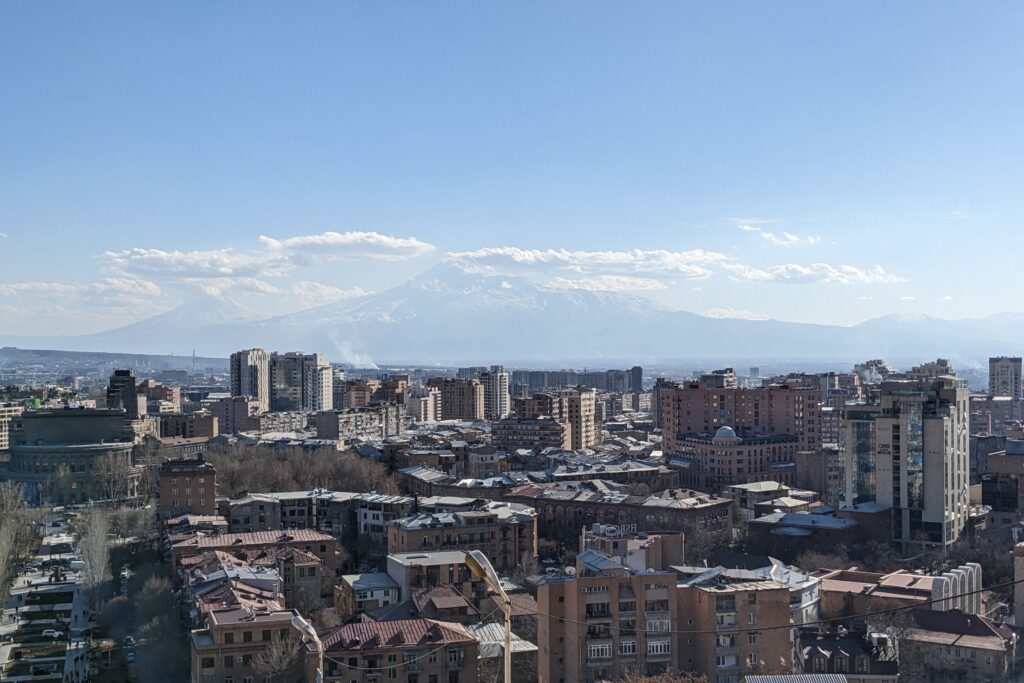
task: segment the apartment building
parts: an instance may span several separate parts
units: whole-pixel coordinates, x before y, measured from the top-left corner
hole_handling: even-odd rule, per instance
[[[413,514],[415,507],[415,498],[408,496],[372,493],[360,494],[357,510],[357,531],[360,536],[366,536],[375,542],[383,544],[388,540],[388,523],[401,518],[407,517]]]
[[[281,353],[273,352],[269,359],[270,385],[270,408],[275,411],[319,411],[333,409],[333,371],[325,355],[317,353],[309,354],[298,352]]]
[[[490,420],[499,420],[508,416],[511,412],[511,401],[509,379],[509,373],[500,365],[495,365],[480,373],[478,377],[484,389],[484,416]]]
[[[465,420],[472,421],[485,419],[485,389],[478,379],[454,379],[437,377],[429,380],[426,386],[437,388],[441,395],[441,420]]]
[[[693,632],[679,634],[681,646],[685,643],[686,655],[679,664],[683,669],[706,675],[711,683],[738,683],[746,675],[791,673],[793,668],[793,643],[790,629],[777,627],[791,624],[790,587],[771,578],[728,571],[721,567],[716,567],[680,581],[677,588],[678,612],[687,620],[681,630]]]
[[[821,391],[816,388],[803,387],[797,382],[769,385],[757,388],[747,388],[735,386],[712,386],[704,380],[662,385],[658,387],[658,401],[664,431],[663,448],[665,453],[675,455],[683,452],[683,441],[691,435],[713,435],[720,427],[729,426],[741,438],[757,437],[784,434],[797,437],[797,450],[816,450],[821,443]]]
[[[136,386],[136,380],[134,371],[129,369],[114,370],[109,379],[106,395],[106,405],[109,410],[125,410],[128,420],[137,420],[141,416],[146,414],[146,397],[137,395]]]
[[[165,517],[183,514],[210,515],[216,514],[216,467],[200,458],[193,459],[174,460],[163,463],[158,470],[159,490],[158,509],[161,516]]]
[[[451,586],[464,595],[471,595],[475,593],[474,585],[480,585],[465,562],[466,552],[459,550],[389,554],[386,559],[387,575],[394,579],[399,587],[401,601],[410,600],[416,591],[439,586]]]
[[[337,627],[322,634],[321,638],[324,648],[325,668],[323,680],[341,683],[372,683],[383,679],[400,680],[409,683],[477,683],[478,640],[463,626],[456,623],[424,619],[355,623]],[[315,673],[307,667],[308,680],[314,680]]]
[[[208,615],[206,627],[192,631],[190,635],[191,651],[191,683],[223,683],[228,681],[242,683],[265,679],[265,670],[260,658],[267,649],[278,643],[302,639],[301,633],[292,625],[292,620],[300,614],[292,609],[260,609],[244,606],[211,611]],[[297,673],[301,677],[306,667],[303,658],[310,658],[315,668],[316,656],[307,654],[304,648],[299,650],[302,654],[288,680],[292,680]]]
[[[407,414],[411,419],[417,422],[433,422],[441,419],[441,391],[435,387],[417,386],[405,390],[405,403]]]
[[[198,412],[186,414],[166,414],[160,416],[159,434],[161,438],[213,438],[219,435],[219,419],[208,412]]]
[[[270,357],[264,349],[258,348],[253,348],[232,353],[230,357],[230,392],[232,397],[251,397],[258,402],[259,412],[266,412],[270,410],[271,400]]]
[[[508,572],[520,567],[530,567],[535,561],[538,548],[536,512],[523,504],[489,501],[475,509],[456,512],[438,512],[414,515],[387,523],[388,554],[457,549],[464,550],[477,549],[486,554],[498,572]]]
[[[906,550],[913,546],[947,546],[960,539],[969,518],[968,392],[966,380],[949,375],[920,380],[889,380],[881,384],[880,405],[881,411],[875,419],[876,465],[876,501],[893,508],[892,540]]]
[[[386,573],[377,572],[347,575],[343,575],[335,588],[334,605],[337,614],[344,619],[381,607],[397,604],[401,593],[400,585]]]
[[[723,425],[711,436],[693,434],[681,436],[675,440],[675,461],[684,464],[679,470],[681,485],[708,491],[720,491],[735,484],[758,481],[778,481],[790,486],[795,483],[796,473],[795,457],[799,447],[799,438],[788,434],[777,434],[740,438],[732,427]]]
[[[21,416],[24,411],[24,407],[20,405],[8,404],[0,404],[0,453],[8,451],[10,446],[10,435],[12,431],[20,428],[21,424]]]
[[[336,549],[337,543],[334,537],[309,529],[296,529],[285,531],[267,531],[210,535],[199,533],[178,541],[171,546],[171,558],[173,566],[180,568],[185,560],[212,551],[256,553],[269,552],[290,548],[307,552],[319,559],[322,567],[320,571],[322,584],[321,595],[332,596],[337,564]]]
[[[646,496],[631,496],[623,486],[601,480],[547,484],[529,484],[512,488],[504,493],[504,500],[522,503],[536,509],[540,535],[566,539],[577,539],[581,527],[588,522],[621,525],[635,525],[638,531],[698,528],[704,533],[726,537],[731,533],[732,499],[684,489],[673,489]]]
[[[381,403],[372,405],[321,412],[316,414],[315,423],[318,438],[336,440],[340,442],[349,443],[356,440],[369,441],[399,435],[404,432],[406,411],[404,403]]]
[[[538,683],[579,683],[618,679],[629,670],[648,676],[686,669],[684,654],[673,631],[680,628],[679,602],[677,598],[675,573],[668,571],[637,571],[593,550],[585,550],[576,557],[576,577],[552,577],[540,584],[537,590],[538,619]]]
[[[568,447],[573,450],[594,447],[600,443],[601,432],[596,415],[596,390],[582,387],[537,393],[528,397],[518,398],[513,401],[515,417],[526,420],[544,418],[550,418],[567,425],[569,431],[568,440]]]
[[[571,449],[570,428],[568,424],[549,417],[535,418],[507,418],[493,422],[491,432],[492,444],[498,449],[511,452],[521,449],[541,451],[547,448]]]
[[[1019,398],[1024,397],[1022,390],[1022,357],[1011,357],[1001,356],[989,358],[988,396]]]
[[[260,400],[249,396],[234,396],[207,403],[211,415],[217,421],[219,433],[229,435],[252,429],[255,422],[255,418],[264,412]]]

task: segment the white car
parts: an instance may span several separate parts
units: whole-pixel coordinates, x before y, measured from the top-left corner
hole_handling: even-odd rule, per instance
[[[56,639],[56,638],[60,638],[64,635],[61,631],[54,629],[46,629],[42,631],[41,636],[44,637]]]

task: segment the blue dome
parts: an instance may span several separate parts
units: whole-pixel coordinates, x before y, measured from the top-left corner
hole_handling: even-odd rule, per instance
[[[715,433],[714,438],[729,438],[733,439],[737,438],[736,431],[735,433],[734,429],[728,426],[721,426]]]

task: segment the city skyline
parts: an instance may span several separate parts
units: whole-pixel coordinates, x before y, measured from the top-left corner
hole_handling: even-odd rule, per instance
[[[318,5],[286,22],[279,7],[259,4],[243,14],[230,7],[51,9],[27,5],[6,7],[0,28],[1,82],[13,103],[1,134],[0,191],[0,331],[6,335],[98,332],[161,313],[202,292],[224,296],[268,316],[387,290],[444,262],[469,271],[523,276],[546,288],[629,292],[663,307],[703,315],[848,325],[888,314],[923,314],[955,320],[1020,310],[1001,268],[983,269],[995,246],[1010,253],[1022,246],[1019,154],[1022,48],[1012,32],[1023,9],[1007,3],[983,14],[952,5],[867,3],[853,7],[788,6],[785,11],[752,3],[729,8],[652,5],[642,14],[603,4],[585,15],[568,7],[483,8],[454,4],[396,8]]]

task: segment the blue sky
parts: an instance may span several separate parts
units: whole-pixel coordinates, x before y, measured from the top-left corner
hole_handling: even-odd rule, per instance
[[[467,268],[526,274],[549,285],[638,291],[669,307],[704,313],[848,324],[892,312],[967,318],[1020,309],[1015,265],[1024,242],[1024,68],[1024,6],[1019,3],[827,2],[709,3],[257,3],[2,3],[0,15],[0,332],[85,332],[163,311],[199,290],[220,293],[267,312],[385,289],[445,259]]]

